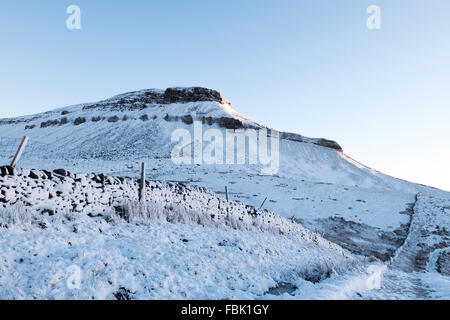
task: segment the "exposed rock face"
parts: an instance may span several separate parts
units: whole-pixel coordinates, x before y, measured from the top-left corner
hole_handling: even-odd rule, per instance
[[[112,125],[120,126],[119,121],[149,121],[149,127],[153,125],[150,120],[164,119],[169,122],[178,122],[185,125],[192,125],[196,120],[211,126],[216,125],[221,128],[232,130],[247,129],[259,130],[265,127],[253,122],[238,114],[228,111],[229,104],[218,91],[206,88],[196,87],[189,88],[168,88],[164,90],[149,89],[126,93],[96,103],[84,104],[77,109],[50,111],[31,117],[23,117],[11,119],[0,119],[0,126],[24,123],[24,130],[31,130],[30,135],[37,129],[44,130],[51,127],[75,125],[80,127],[80,133],[84,127],[89,128],[94,123],[106,121]],[[334,141],[325,139],[309,138],[294,133],[280,132],[280,139],[304,143],[309,143],[343,152],[340,145]],[[60,117],[65,114],[68,117]],[[195,103],[190,105],[187,103]]]
[[[342,147],[336,142],[331,140],[324,139],[320,139],[316,142],[315,143],[316,145],[323,146],[323,147],[335,149],[339,151],[343,151]]]
[[[304,142],[304,141],[301,135],[293,133],[283,132],[280,134],[280,138],[282,139],[299,142]]]
[[[188,124],[188,125],[193,123],[193,117],[191,115],[187,115],[182,117],[182,121],[186,124]]]
[[[281,132],[283,133],[280,133],[280,138],[282,139],[299,142],[309,142],[324,147],[334,149],[341,152],[343,151],[342,147],[336,142],[331,140],[320,138],[321,139],[307,138],[302,136],[298,134],[285,132]]]
[[[437,263],[437,271],[443,275],[448,276],[450,276],[450,252],[443,252],[439,255],[436,265]]]
[[[107,107],[111,110],[141,110],[146,108],[146,104],[162,104],[160,105],[176,103],[201,102],[209,101],[221,103],[226,102],[218,91],[206,88],[196,87],[191,88],[168,88],[164,91],[151,89],[127,93],[102,101],[98,103],[86,106],[82,109],[86,110]]]
[[[228,129],[239,129],[243,128],[243,125],[241,121],[237,119],[233,118],[222,117],[218,119],[217,118],[217,122],[220,127]]]
[[[79,125],[85,123],[86,121],[87,120],[83,117],[79,117],[75,119],[74,123],[75,125]]]
[[[209,118],[201,117],[203,118],[195,119],[196,121],[200,121],[204,124],[212,125],[216,123],[219,127],[234,130],[245,128],[250,128],[259,129],[258,127],[254,127],[246,126],[238,119],[230,117],[223,117],[217,118],[207,117]],[[176,122],[181,121],[186,124],[190,125],[193,124],[194,118],[190,115],[186,115],[181,117],[177,116],[174,116],[166,114],[163,120],[170,122]]]
[[[196,87],[192,88],[187,88],[189,89],[181,88],[169,88],[165,90],[163,98],[163,103],[182,103],[186,102],[209,101],[215,101],[221,103],[223,102],[223,98],[219,92],[211,89]]]
[[[62,176],[67,176],[68,174],[68,172],[66,170],[62,169],[57,169],[53,171],[56,174]]]

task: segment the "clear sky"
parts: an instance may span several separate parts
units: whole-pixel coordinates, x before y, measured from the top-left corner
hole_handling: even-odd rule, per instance
[[[164,88],[174,86],[203,86],[219,90],[235,109],[251,119],[279,130],[295,132],[308,136],[330,138],[338,141],[349,156],[373,168],[397,177],[450,190],[450,1],[446,0],[309,0],[226,0],[159,1],[127,0],[52,0],[2,0],[0,6],[0,117],[9,117],[39,112],[82,102],[94,101],[128,91],[146,88]],[[81,30],[67,30],[66,25],[66,8],[73,3],[81,8]],[[381,30],[370,30],[366,28],[367,7],[373,4],[381,7]]]

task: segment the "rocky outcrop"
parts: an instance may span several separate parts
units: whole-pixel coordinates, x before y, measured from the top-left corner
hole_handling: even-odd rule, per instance
[[[169,88],[165,90],[163,97],[163,103],[183,103],[188,102],[209,101],[213,101],[221,103],[224,101],[220,93],[217,91],[210,89],[198,87],[192,88]]]
[[[304,142],[303,138],[302,136],[298,134],[285,132],[281,132],[280,134],[280,138],[286,140],[288,140],[298,142]]]
[[[298,142],[312,143],[316,145],[337,150],[337,151],[342,152],[343,150],[341,146],[336,142],[334,141],[321,138],[317,139],[313,138],[307,138],[302,136],[298,134],[292,133],[283,132],[279,134],[281,139],[293,141]]]
[[[108,108],[110,110],[124,111],[125,110],[142,110],[146,108],[148,104],[158,104],[160,105],[178,103],[201,102],[212,101],[210,102],[226,103],[218,91],[210,89],[198,87],[193,87],[191,88],[168,88],[165,90],[157,90],[153,89],[145,90],[123,94],[100,102],[95,104],[84,106],[83,110]]]
[[[86,119],[83,117],[79,117],[74,120],[74,125],[78,125],[82,124],[86,122]]]
[[[436,268],[439,273],[445,276],[450,276],[450,252],[448,251],[446,252],[442,252],[439,256],[436,262]]]
[[[334,149],[339,151],[343,151],[342,147],[336,142],[331,140],[324,139],[320,139],[314,144],[324,147]]]
[[[210,125],[216,124],[222,128],[234,130],[245,128],[249,128],[250,126],[246,125],[245,126],[241,120],[230,117],[221,117],[217,118],[209,117],[204,117],[195,119],[195,121],[200,121],[204,124]],[[181,121],[185,124],[189,125],[193,124],[194,118],[190,115],[186,115],[181,117],[176,115],[172,115],[166,114],[163,119],[169,122],[177,122]],[[260,129],[256,127],[252,127],[255,129]]]
[[[106,121],[112,125],[118,125],[118,121],[148,121],[162,118],[169,122],[178,122],[191,126],[196,120],[211,126],[216,125],[221,128],[233,130],[246,129],[260,129],[264,127],[224,108],[216,103],[229,104],[218,91],[206,88],[193,87],[191,88],[168,88],[164,90],[150,89],[126,93],[95,103],[78,106],[79,109],[50,111],[30,118],[26,117],[0,120],[0,125],[9,125],[24,122],[24,130],[44,129],[52,127],[70,125],[78,126],[91,123]],[[304,143],[309,143],[343,152],[342,148],[337,142],[325,139],[309,138],[294,133],[280,132],[281,139]],[[180,104],[198,102],[198,104],[182,106],[178,105],[168,106],[170,104]],[[211,106],[202,104],[199,102],[212,102]],[[34,123],[28,123],[37,119],[41,121]],[[71,114],[67,117],[60,117]]]

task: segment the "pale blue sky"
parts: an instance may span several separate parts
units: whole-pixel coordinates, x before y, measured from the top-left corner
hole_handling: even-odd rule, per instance
[[[174,86],[204,86],[220,90],[239,112],[256,121],[280,130],[296,132],[307,136],[331,138],[338,141],[348,155],[373,168],[394,176],[450,190],[450,80],[450,1],[446,0],[340,0],[292,1],[230,0],[154,1],[46,0],[38,1],[2,0],[0,6],[0,117],[9,117],[33,113],[77,103],[99,100],[119,93],[145,88],[162,88]],[[72,4],[80,5],[82,13],[82,30],[70,31],[66,28],[66,8]],[[375,31],[366,29],[366,8],[372,4],[381,6],[382,30]]]

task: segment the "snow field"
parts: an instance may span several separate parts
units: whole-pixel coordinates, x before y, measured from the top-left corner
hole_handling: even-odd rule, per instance
[[[318,281],[334,274],[342,273],[358,264],[355,260],[339,251],[301,240],[297,237],[254,231],[237,230],[227,227],[218,228],[201,226],[196,224],[177,224],[158,221],[129,223],[122,219],[109,220],[107,216],[92,218],[85,214],[72,213],[38,217],[0,229],[0,299],[116,299],[119,292],[126,293],[132,299],[262,299],[267,291],[281,282],[288,282],[299,286],[308,281]],[[76,274],[75,270],[80,270],[79,288],[73,288],[70,284]]]

